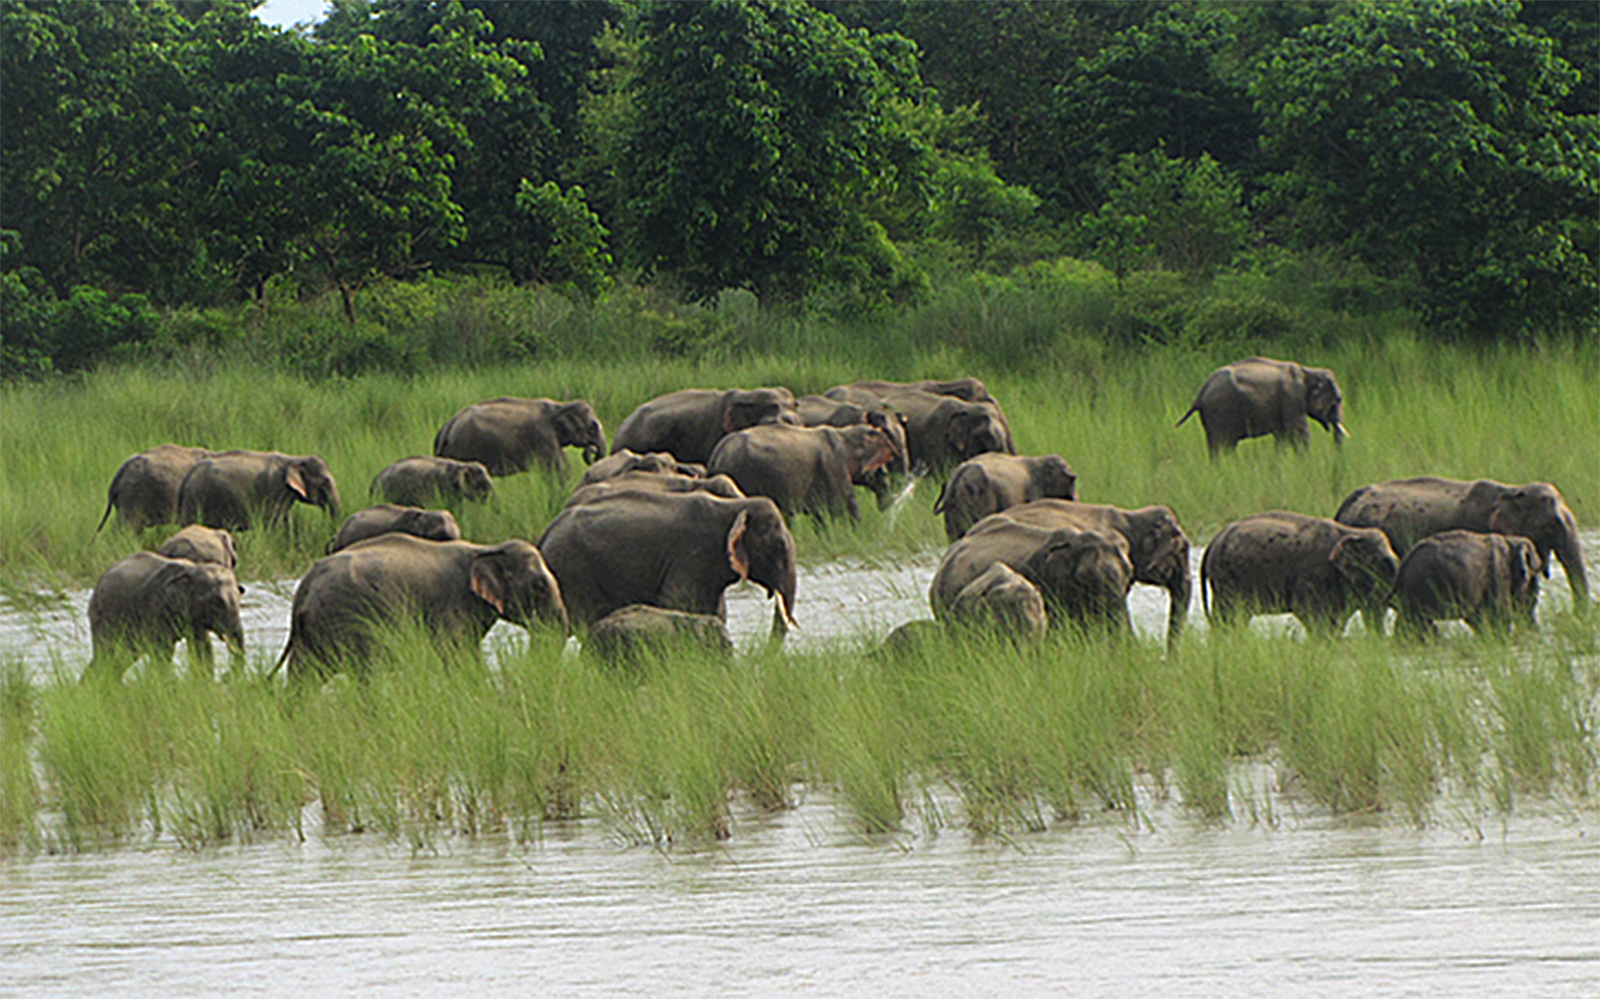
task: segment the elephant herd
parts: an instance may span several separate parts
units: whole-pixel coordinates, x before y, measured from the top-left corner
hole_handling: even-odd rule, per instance
[[[320,677],[370,660],[385,625],[413,620],[439,643],[475,649],[496,620],[575,632],[605,661],[624,662],[665,641],[687,641],[713,656],[727,656],[724,591],[741,580],[756,583],[774,600],[773,633],[780,637],[795,624],[797,556],[789,518],[859,516],[855,489],[866,488],[885,506],[908,474],[946,479],[935,505],[951,543],[935,571],[928,597],[938,624],[917,621],[911,628],[979,626],[1030,636],[1054,627],[1127,632],[1129,589],[1137,581],[1168,590],[1168,643],[1179,636],[1191,602],[1190,542],[1170,507],[1121,508],[1079,501],[1076,476],[1060,455],[1018,455],[1003,411],[981,381],[859,382],[798,399],[786,388],[677,391],[640,404],[617,428],[608,457],[604,429],[589,402],[502,398],[464,407],[439,428],[432,455],[403,458],[381,471],[370,486],[376,504],[350,515],[300,581],[292,603],[289,639],[277,663],[294,680]],[[1335,634],[1355,611],[1380,630],[1386,607],[1398,608],[1400,630],[1422,634],[1433,619],[1459,617],[1480,628],[1530,624],[1540,576],[1559,558],[1581,607],[1589,595],[1574,518],[1555,487],[1421,478],[1364,486],[1329,519],[1280,511],[1227,524],[1204,552],[1200,582],[1208,619],[1219,626],[1259,613],[1292,612],[1312,634]],[[167,663],[181,639],[209,669],[211,633],[243,659],[233,531],[280,525],[296,501],[339,515],[339,492],[323,458],[266,452],[208,450],[165,444],[127,459],[112,478],[105,515],[134,530],[175,521],[186,526],[154,552],[136,552],[106,570],[88,606],[95,654],[84,676],[115,677],[146,652]],[[1330,372],[1254,357],[1212,374],[1183,418],[1200,413],[1213,457],[1247,437],[1268,435],[1303,445],[1309,416],[1343,438],[1342,396]],[[490,498],[496,478],[529,470],[562,471],[564,447],[580,448],[588,467],[565,506],[535,542],[514,538],[487,545],[466,541],[448,505]]]

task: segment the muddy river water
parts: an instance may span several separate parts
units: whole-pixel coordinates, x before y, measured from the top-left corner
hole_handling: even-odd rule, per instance
[[[600,819],[547,825],[535,844],[443,837],[423,851],[376,836],[338,835],[186,852],[168,841],[76,855],[0,859],[0,996],[187,995],[1022,996],[1469,996],[1593,997],[1600,994],[1600,823],[1593,802],[1534,804],[1508,819],[1446,814],[1426,830],[1287,806],[1268,823],[1205,824],[1165,800],[1144,801],[1138,826],[1111,815],[997,842],[951,828],[870,839],[853,834],[823,791],[786,813],[737,815],[738,836],[722,846],[664,852],[627,843]],[[924,616],[935,554],[892,565],[830,564],[802,570],[799,645],[878,637],[900,622]],[[78,667],[89,652],[83,593],[26,613],[0,603],[0,653],[41,673]],[[285,640],[291,583],[249,586],[245,619],[253,659],[273,656]],[[770,621],[770,604],[750,589],[730,593],[730,630],[741,645],[760,640]],[[1136,585],[1132,605],[1137,631],[1157,641],[1167,612],[1164,592]],[[1542,597],[1541,614],[1571,599],[1558,568]],[[1289,618],[1269,618],[1257,627],[1295,630]],[[1592,561],[1600,551],[1600,534],[1584,537]]]

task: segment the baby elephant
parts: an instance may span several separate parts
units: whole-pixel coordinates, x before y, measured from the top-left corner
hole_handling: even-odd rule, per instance
[[[456,520],[450,510],[428,509],[392,504],[379,504],[353,514],[342,526],[326,548],[325,554],[331,554],[365,539],[393,532],[406,534],[434,541],[458,541],[462,535]]]
[[[370,495],[389,503],[415,507],[423,507],[436,502],[447,503],[453,500],[486,501],[493,496],[494,488],[489,470],[483,463],[431,456],[415,456],[399,460],[380,471],[371,484]]]
[[[1047,629],[1047,616],[1043,596],[1033,583],[1004,563],[996,562],[957,593],[949,608],[949,618],[954,623],[992,629],[997,633],[1017,637],[1035,637],[1043,635]]]
[[[633,604],[612,612],[592,626],[584,646],[585,651],[607,664],[639,668],[651,654],[659,655],[670,649],[680,648],[695,651],[720,662],[731,661],[734,651],[723,621],[714,615],[697,614],[645,604]]]
[[[217,634],[231,649],[236,667],[243,662],[244,644],[239,598],[242,591],[230,567],[211,562],[198,562],[139,551],[115,563],[102,574],[93,590],[88,609],[94,656],[84,672],[83,679],[118,680],[129,666],[143,655],[151,655],[158,664],[169,665],[177,641],[188,639],[191,656],[205,665],[209,676],[212,659],[208,633]]]
[[[979,455],[964,462],[956,468],[935,503],[933,512],[944,515],[947,536],[952,542],[962,537],[971,526],[984,517],[1020,504],[1048,498],[1077,501],[1076,476],[1061,455],[1021,456],[995,452]]]
[[[1434,620],[1459,618],[1479,633],[1486,629],[1503,633],[1513,625],[1533,629],[1542,563],[1533,542],[1521,536],[1454,530],[1424,538],[1413,547],[1401,564],[1390,601],[1398,611],[1397,630],[1411,637],[1426,637]]]
[[[209,562],[224,566],[232,570],[237,568],[237,559],[235,539],[229,531],[205,527],[197,524],[185,527],[173,535],[156,550],[157,554],[171,558],[180,558],[195,562]]]

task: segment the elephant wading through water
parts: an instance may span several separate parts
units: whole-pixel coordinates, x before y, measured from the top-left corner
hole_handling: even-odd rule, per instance
[[[1462,618],[1476,633],[1488,630],[1503,632],[1514,626],[1531,630],[1535,627],[1534,611],[1538,596],[1541,561],[1533,542],[1524,537],[1454,529],[1422,539],[1407,554],[1400,566],[1390,601],[1397,609],[1397,633],[1417,639],[1431,634],[1433,620]]]
[[[434,452],[435,456],[482,463],[492,476],[500,477],[527,471],[535,461],[552,474],[565,471],[564,447],[581,447],[585,463],[591,464],[606,453],[605,433],[592,405],[586,400],[559,402],[554,400],[507,397],[466,406],[450,418],[435,435]]]
[[[270,525],[283,523],[295,501],[317,506],[336,519],[340,502],[337,487],[325,461],[317,455],[295,457],[281,453],[238,450],[213,454],[197,462],[186,476],[179,493],[180,521],[237,531],[249,529],[257,516]]]
[[[461,530],[451,511],[440,509],[424,509],[394,504],[380,504],[355,513],[344,523],[326,548],[326,554],[332,554],[358,542],[387,533],[402,533],[432,541],[452,541],[461,539]]]
[[[822,519],[843,514],[854,520],[861,516],[854,487],[871,488],[874,474],[895,459],[894,443],[885,431],[863,423],[844,428],[822,427],[811,428],[776,424],[749,428],[726,435],[715,448],[708,462],[708,472],[730,476],[746,496],[768,496],[789,517],[803,512]]]
[[[239,598],[242,591],[230,566],[138,551],[110,566],[97,581],[88,606],[93,655],[82,679],[117,680],[134,661],[148,654],[161,666],[169,666],[177,642],[187,639],[191,658],[211,672],[212,654],[207,633],[216,634],[230,647],[236,669],[242,664],[245,648]]]
[[[586,629],[614,611],[631,604],[649,604],[670,609],[725,617],[724,590],[743,579],[759,584],[776,600],[774,631],[779,634],[792,625],[797,583],[796,546],[778,505],[766,497],[726,498],[700,492],[672,493],[636,490],[619,490],[564,509],[548,527],[538,544],[560,582],[575,627]]]
[[[132,456],[117,469],[108,490],[108,503],[97,531],[104,526],[113,509],[117,511],[119,523],[132,530],[178,521],[180,488],[186,476],[196,463],[212,454],[209,450],[168,443]]]
[[[434,502],[447,503],[454,500],[481,502],[494,497],[494,487],[490,472],[483,463],[430,456],[415,456],[399,460],[380,471],[370,486],[370,495],[386,502],[405,506],[422,507]]]
[[[1331,370],[1255,356],[1223,367],[1212,373],[1199,390],[1189,409],[1175,426],[1181,426],[1192,415],[1199,412],[1212,458],[1235,447],[1241,439],[1271,435],[1280,442],[1302,447],[1309,444],[1308,416],[1332,432],[1336,445],[1349,435],[1343,424],[1342,393]]]
[[[990,453],[967,460],[955,469],[935,502],[934,513],[943,515],[948,539],[953,542],[984,517],[1024,503],[1047,498],[1077,500],[1076,475],[1060,455],[1024,456]]]
[[[1201,591],[1208,619],[1216,626],[1258,613],[1292,612],[1309,633],[1320,636],[1337,634],[1355,610],[1361,608],[1368,624],[1382,623],[1385,600],[1399,567],[1399,560],[1382,531],[1371,528],[1352,528],[1329,519],[1279,511],[1252,516],[1230,523],[1213,538],[1201,561]]]
[[[443,647],[477,647],[498,618],[530,629],[543,622],[567,631],[568,621],[560,587],[535,545],[516,538],[491,546],[461,541],[431,541],[404,534],[392,533],[362,541],[317,561],[300,581],[292,603],[289,640],[273,672],[287,665],[291,681],[333,672],[346,664],[363,665],[375,651],[376,638],[385,624],[414,619]]]
[[[615,451],[627,449],[642,453],[656,451],[669,452],[681,461],[705,464],[723,435],[750,427],[768,423],[800,424],[795,398],[789,388],[765,387],[748,390],[719,390],[688,389],[667,394],[642,403],[618,426],[613,445]]]

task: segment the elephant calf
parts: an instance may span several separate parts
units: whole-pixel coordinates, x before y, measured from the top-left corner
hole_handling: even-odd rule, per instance
[[[1280,511],[1251,516],[1229,524],[1213,538],[1201,561],[1201,589],[1208,619],[1216,626],[1258,613],[1292,613],[1310,634],[1327,636],[1339,632],[1355,609],[1365,609],[1368,626],[1379,627],[1383,619],[1384,599],[1398,572],[1399,561],[1383,532],[1370,528],[1352,528],[1327,519]]]
[[[949,608],[950,620],[966,625],[992,629],[1000,634],[1019,637],[1038,637],[1046,632],[1048,619],[1043,596],[1037,587],[1025,577],[1002,562],[996,562],[960,590],[951,601]]]
[[[209,562],[224,566],[231,570],[237,569],[237,557],[235,540],[231,533],[225,530],[209,528],[199,525],[190,525],[177,532],[156,549],[156,553],[171,558],[180,558],[195,562]]]
[[[638,453],[626,448],[621,448],[609,456],[597,461],[584,472],[578,483],[579,488],[635,472],[680,476],[692,478],[704,478],[707,472],[703,464],[680,461],[669,452],[656,452]]]
[[[1223,451],[1235,448],[1241,439],[1272,435],[1282,444],[1304,446],[1309,443],[1308,416],[1332,432],[1336,445],[1349,435],[1342,422],[1342,392],[1331,370],[1254,356],[1217,369],[1206,380],[1177,426],[1182,426],[1190,416],[1198,412],[1205,429],[1209,452],[1214,459]]]
[[[464,461],[434,456],[413,456],[396,461],[379,472],[371,484],[370,495],[387,503],[413,507],[424,507],[436,502],[448,503],[454,500],[480,502],[489,500],[494,494],[494,485],[488,468],[480,461]]]
[[[871,488],[871,477],[896,457],[893,440],[884,430],[864,423],[848,427],[804,427],[774,424],[753,427],[725,435],[714,449],[706,466],[711,474],[725,474],[734,480],[746,496],[769,496],[788,517],[802,512],[821,518],[843,514],[857,520],[861,514],[854,490],[857,485]]]
[[[363,540],[389,533],[402,533],[434,541],[449,541],[460,540],[462,536],[458,523],[450,511],[441,509],[424,509],[394,504],[380,504],[352,514],[326,546],[326,554],[331,554]]]
[[[713,615],[697,614],[643,604],[633,604],[614,611],[593,625],[584,644],[584,650],[606,664],[638,668],[651,656],[660,656],[674,649],[683,649],[722,662],[732,661],[734,650],[723,620]]]
[[[230,567],[213,562],[198,562],[139,551],[110,566],[97,581],[88,606],[93,655],[82,678],[119,679],[128,666],[146,654],[161,665],[169,665],[178,640],[188,640],[191,657],[211,671],[212,656],[208,634],[216,634],[231,648],[236,666],[243,661],[245,643],[239,600],[242,591]]]
[[[1487,629],[1504,632],[1514,625],[1532,630],[1535,626],[1534,612],[1538,596],[1541,561],[1534,543],[1525,537],[1455,530],[1430,536],[1417,543],[1401,562],[1390,601],[1398,611],[1397,630],[1413,638],[1430,634],[1432,621],[1443,619],[1462,619],[1477,633]]]
[[[634,471],[578,487],[568,499],[565,508],[578,506],[623,492],[702,493],[732,499],[744,498],[745,494],[728,475],[716,474],[702,477]]]
[[[1028,456],[988,453],[970,459],[957,466],[935,502],[934,512],[944,516],[947,536],[952,542],[960,538],[974,524],[984,517],[1024,503],[1050,498],[1077,501],[1076,476],[1061,455]]]

